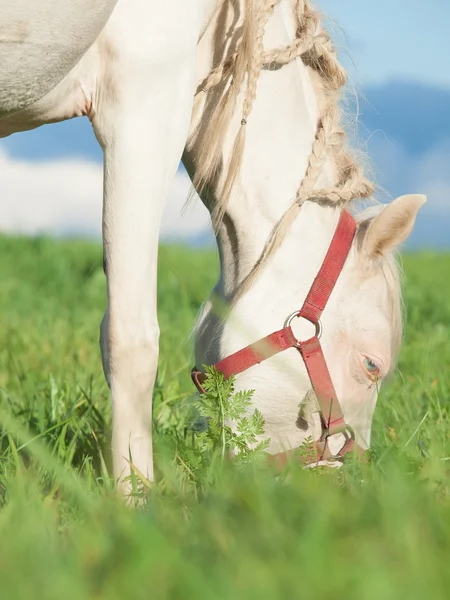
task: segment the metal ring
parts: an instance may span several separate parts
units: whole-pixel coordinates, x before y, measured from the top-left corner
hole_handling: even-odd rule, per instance
[[[315,337],[320,338],[322,334],[322,325],[320,319],[315,322],[302,315],[299,315],[299,311],[295,311],[288,316],[285,321],[284,328],[290,326],[292,322],[295,318],[303,318],[308,321],[315,326]],[[300,340],[297,340],[297,344],[300,344]]]
[[[341,449],[342,450],[347,442],[347,441],[351,440],[356,443],[356,437],[354,429],[349,425],[345,424],[340,431],[336,431],[331,435],[343,434],[346,440],[344,444]],[[336,454],[338,455],[333,455],[328,459],[331,461],[336,461],[343,462],[344,460],[345,454]],[[330,437],[332,436],[328,436],[327,439]]]

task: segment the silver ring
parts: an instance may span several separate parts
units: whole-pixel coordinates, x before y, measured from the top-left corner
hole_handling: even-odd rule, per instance
[[[295,318],[303,318],[308,321],[315,326],[315,337],[320,338],[322,334],[322,325],[320,319],[317,320],[317,322],[314,322],[302,315],[299,315],[299,311],[295,311],[288,316],[285,321],[284,328],[290,326],[292,322]],[[298,339],[296,343],[301,343]]]

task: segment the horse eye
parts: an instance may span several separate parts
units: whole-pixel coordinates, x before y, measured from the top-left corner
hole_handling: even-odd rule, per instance
[[[365,357],[363,363],[364,361],[364,366],[369,374],[372,378],[375,378],[379,377],[380,373],[380,369],[376,363],[374,361],[367,357]]]

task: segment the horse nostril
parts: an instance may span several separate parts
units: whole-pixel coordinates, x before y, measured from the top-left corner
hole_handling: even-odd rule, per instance
[[[307,420],[300,414],[297,419],[296,424],[296,425],[299,429],[303,431],[307,431],[309,427],[309,424]]]

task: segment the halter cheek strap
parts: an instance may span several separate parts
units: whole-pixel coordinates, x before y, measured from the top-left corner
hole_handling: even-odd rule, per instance
[[[225,378],[238,374],[274,355],[291,348],[296,348],[302,357],[319,404],[321,417],[322,435],[309,451],[299,457],[302,463],[311,464],[323,460],[342,460],[346,453],[356,450],[360,456],[366,451],[356,444],[353,430],[346,422],[325,360],[320,341],[322,327],[320,319],[344,265],[351,248],[356,229],[356,221],[347,211],[342,211],[337,227],[322,265],[309,291],[301,309],[291,314],[287,319],[283,328],[234,353],[214,365],[217,370],[223,374]],[[303,318],[311,322],[315,327],[315,335],[305,341],[297,340],[290,325],[295,318]],[[342,432],[347,440],[336,455],[332,455],[328,445],[329,437]],[[198,390],[203,393],[203,384],[206,378],[206,374],[193,368],[192,379]],[[269,460],[279,466],[283,466],[291,452],[284,452],[269,456]]]

